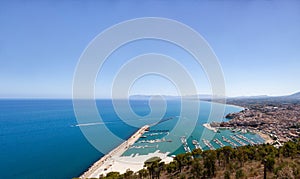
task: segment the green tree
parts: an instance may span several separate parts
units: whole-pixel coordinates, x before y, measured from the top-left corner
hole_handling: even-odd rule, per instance
[[[159,179],[160,177],[161,171],[163,171],[165,167],[165,163],[163,162],[159,162],[157,167],[155,169],[156,177]]]
[[[131,179],[134,173],[134,172],[129,169],[125,172],[127,173],[123,173],[125,174],[123,175],[125,179]]]
[[[224,174],[224,179],[230,179],[230,173],[227,169]]]
[[[149,159],[144,162],[144,166],[147,167],[148,170],[150,175],[150,178],[154,179],[156,176],[155,171],[156,173],[156,168],[158,167],[158,163],[162,160],[158,157],[153,157]]]
[[[199,159],[194,159],[191,166],[191,171],[192,175],[196,178],[201,178],[203,175],[203,168],[202,164],[201,164]]]
[[[205,174],[209,177],[211,177],[215,175],[216,165],[215,167],[216,157],[216,151],[214,150],[206,150],[208,151],[204,151],[202,155],[203,157],[204,169],[205,167],[206,171]]]
[[[198,148],[199,149],[194,149],[192,152],[192,156],[195,158],[200,158],[202,153],[202,150]]]
[[[270,172],[273,171],[275,163],[275,160],[273,156],[267,156],[266,159],[265,163],[266,161],[265,166],[266,164],[266,169],[270,171]]]
[[[174,162],[169,163],[166,167],[166,169],[168,173],[172,173],[172,172],[176,171],[177,166],[176,162],[172,161]]]
[[[245,166],[244,165],[244,163],[247,159],[248,158],[244,148],[242,147],[238,148],[237,147],[236,156],[236,157],[239,162],[241,167]]]
[[[216,149],[216,155],[218,162],[218,166],[221,166],[221,161],[223,158],[223,156],[220,156],[223,154],[221,148],[217,148],[219,149]]]
[[[182,170],[183,165],[184,166],[186,162],[186,155],[184,154],[178,154],[174,159],[176,162],[179,169],[180,174]]]
[[[144,166],[149,170],[150,178],[155,179],[153,178],[158,178],[158,179],[160,178],[160,174],[161,172],[164,168],[164,162],[159,162],[162,160],[158,157],[153,157],[144,162]]]
[[[295,143],[290,141],[288,142],[287,142],[283,145],[282,150],[282,152],[283,156],[287,157],[291,157],[293,158],[297,153],[297,147]]]
[[[144,169],[142,169],[138,171],[138,175],[140,179],[146,178],[148,175],[148,171],[147,170],[143,168]]]
[[[244,173],[242,169],[240,169],[236,171],[236,179],[240,179],[244,177]]]
[[[108,174],[107,172],[106,178],[109,179],[119,179],[120,175],[120,173],[118,172],[109,172]]]
[[[225,165],[227,165],[229,163],[230,159],[232,156],[234,152],[233,148],[229,146],[226,146],[221,148],[221,152],[223,153],[225,160]]]

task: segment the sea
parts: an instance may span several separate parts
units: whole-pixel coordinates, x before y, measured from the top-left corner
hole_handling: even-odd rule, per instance
[[[52,178],[63,179],[78,177],[92,165],[96,161],[104,155],[105,151],[111,150],[129,137],[138,130],[138,126],[133,126],[131,122],[123,121],[114,108],[112,100],[106,99],[96,101],[99,114],[103,120],[103,123],[91,123],[94,125],[79,125],[74,111],[72,100],[66,99],[2,99],[0,102],[0,178],[8,178],[31,179],[39,178],[48,179]],[[187,143],[191,150],[195,147],[191,141],[196,140],[204,150],[209,149],[203,142],[203,139],[208,139],[215,148],[221,147],[210,140],[217,138],[221,140],[223,136],[229,137],[234,134],[229,130],[221,130],[216,133],[203,127],[203,124],[208,122],[211,111],[212,103],[201,101],[199,107],[199,114],[197,119],[189,119],[181,115],[181,101],[177,100],[167,100],[165,113],[160,121],[156,123],[152,123],[157,120],[150,116],[148,122],[146,117],[143,121],[143,125],[148,123],[152,125],[149,131],[130,148],[123,155],[145,154],[159,150],[162,152],[170,152],[170,156],[186,151],[181,144],[181,140],[183,136],[187,138]],[[111,145],[101,144],[104,150],[100,150],[86,138],[82,130],[94,130],[101,125],[105,125],[107,129],[121,140],[111,141]],[[132,111],[140,116],[147,116],[151,111],[148,100],[129,100]],[[225,105],[224,116],[229,113],[241,111],[243,108],[237,106]],[[262,138],[255,134],[237,132],[258,143],[264,142]],[[184,118],[187,122],[180,126],[175,125]],[[161,140],[159,142],[149,142],[150,140]],[[189,120],[196,121],[190,125]],[[221,121],[226,121],[227,119],[222,117]],[[98,139],[100,140],[106,136],[102,136]],[[177,128],[174,134],[173,128]],[[223,142],[227,145],[231,144]]]

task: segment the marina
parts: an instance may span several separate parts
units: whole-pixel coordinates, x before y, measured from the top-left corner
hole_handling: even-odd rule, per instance
[[[203,150],[200,145],[198,141],[197,140],[193,140],[192,142],[195,147],[195,149],[199,149]]]
[[[213,141],[219,145],[220,147],[224,147],[225,146],[219,139],[215,138]]]
[[[215,149],[209,141],[205,139],[203,139],[204,144],[209,147],[210,150],[215,150]]]
[[[168,138],[168,140],[164,138],[160,139],[156,139],[150,140],[141,140],[136,143],[155,143],[168,142],[172,142],[172,140],[169,140]]]
[[[234,136],[230,136],[230,138],[234,140],[242,146],[248,145],[247,144],[243,142]]]
[[[187,142],[187,140],[185,136],[182,136],[181,139],[181,141],[183,145],[184,149],[186,153],[190,153],[191,151],[191,150],[188,145]]]
[[[235,136],[243,140],[244,140],[250,144],[251,145],[255,145],[257,144],[253,141],[242,135],[238,134]]]
[[[222,136],[223,141],[224,141],[228,143],[233,147],[237,147],[237,144],[236,144],[224,136]]]
[[[144,146],[132,146],[128,147],[131,149],[135,148],[136,149],[140,149],[143,148],[141,149],[148,148],[158,148],[158,145],[150,146],[146,145]]]

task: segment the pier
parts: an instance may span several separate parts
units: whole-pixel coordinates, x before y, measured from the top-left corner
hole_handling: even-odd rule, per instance
[[[186,153],[191,153],[191,151],[187,143],[186,137],[184,136],[182,136],[181,139],[181,141],[183,145],[184,149]]]
[[[197,140],[193,140],[192,142],[196,149],[200,149],[203,150],[200,145],[198,141]]]
[[[232,147],[237,147],[237,144],[236,144],[224,136],[222,136],[223,141],[224,141],[232,145]]]
[[[230,138],[234,140],[240,144],[241,146],[248,145],[246,144],[234,136],[230,136]]]
[[[147,145],[143,146],[131,146],[128,148],[133,149],[138,149],[143,148],[141,149],[148,148],[158,148],[158,145],[156,145],[150,146]]]
[[[255,145],[257,144],[253,141],[242,135],[237,134],[236,137],[240,138],[240,139],[244,140],[250,144],[251,145]]]
[[[209,141],[205,139],[203,139],[204,144],[210,148],[210,150],[215,150],[215,149]]]
[[[168,140],[164,138],[160,139],[156,139],[150,140],[141,140],[136,143],[155,143],[168,142],[172,142],[172,140],[168,139]]]
[[[215,138],[213,141],[219,145],[220,147],[224,147],[225,146],[219,139]]]
[[[110,152],[101,158],[90,167],[87,171],[82,174],[79,178],[91,178],[91,177],[99,168],[105,164],[105,162],[109,160],[114,157],[118,157],[120,156],[131,146],[145,133],[145,131],[149,130],[149,125],[146,125],[141,128],[128,139],[121,144]]]

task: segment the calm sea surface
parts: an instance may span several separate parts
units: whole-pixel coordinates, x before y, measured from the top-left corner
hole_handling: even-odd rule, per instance
[[[0,178],[26,178],[30,179],[37,178],[63,178],[61,179],[76,177],[86,170],[91,165],[100,158],[103,154],[94,148],[85,138],[77,124],[71,100],[0,100]],[[112,133],[124,140],[133,134],[137,129],[121,121],[113,109],[111,100],[98,100],[97,105],[101,116]],[[151,128],[154,130],[171,130],[179,119],[180,111],[180,105],[179,101],[171,100],[167,102],[167,109],[164,118],[172,117],[172,119],[161,123]],[[193,149],[191,142],[194,139],[198,140],[203,148],[207,149],[202,142],[204,127],[201,125],[206,122],[210,111],[210,103],[206,102],[201,102],[199,120],[192,134],[188,140],[189,146]],[[140,115],[147,115],[150,111],[147,101],[137,100],[135,101],[130,101],[131,106],[136,113]],[[156,136],[150,136],[154,139],[164,137],[175,142],[180,140],[180,135],[168,135],[162,133]],[[143,154],[156,149],[150,148],[146,150],[136,149],[129,149],[124,155],[129,155],[133,153],[138,153]],[[226,106],[225,113],[240,111],[242,108],[231,106]],[[223,135],[231,135],[231,131],[222,131],[214,136],[219,138]],[[165,151],[169,150],[167,144],[159,144],[158,149]],[[245,135],[260,142],[262,139],[255,135],[250,134]],[[173,154],[184,152],[183,147],[179,147]],[[109,151],[119,143],[114,143],[116,144],[107,146]],[[182,132],[184,135],[184,127]],[[94,127],[90,126],[91,130]],[[139,143],[134,145],[140,145]]]

